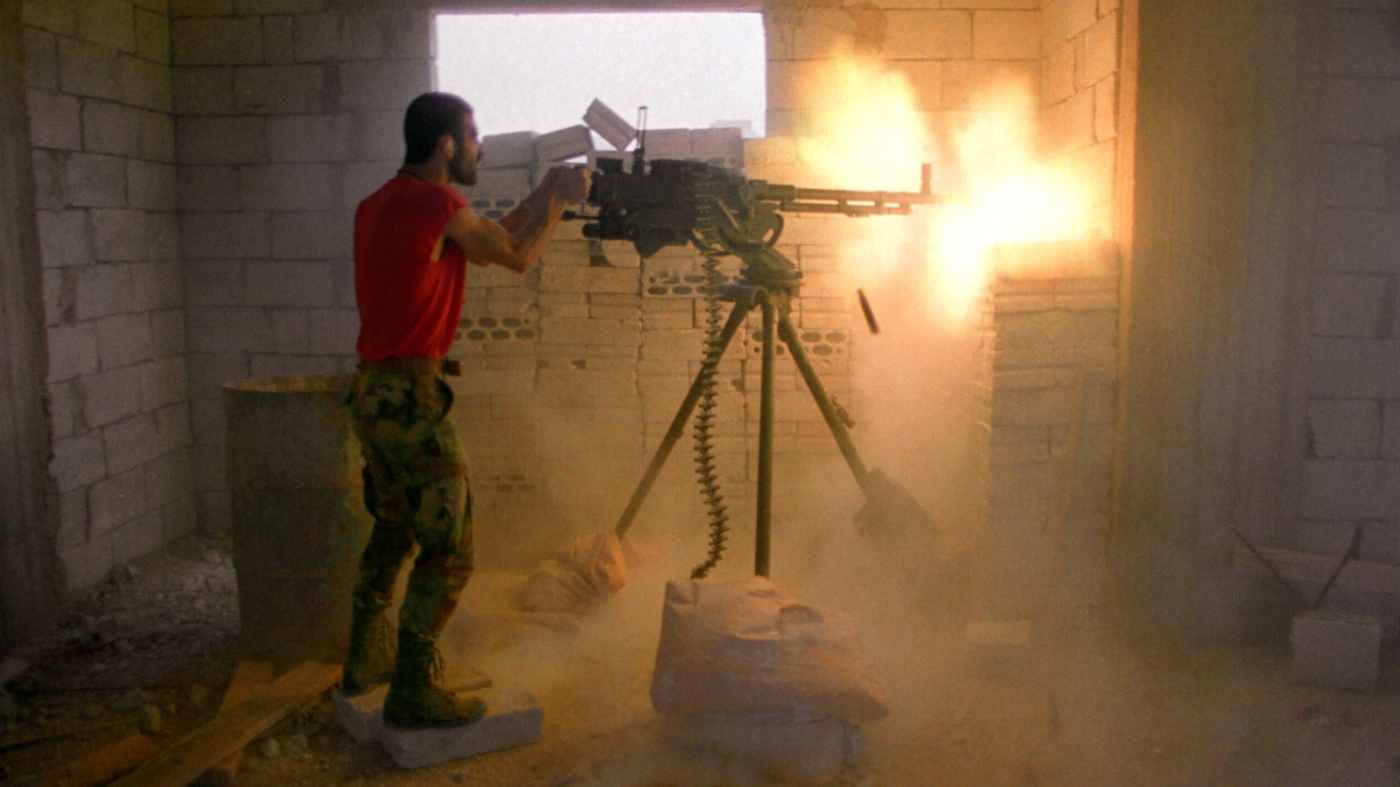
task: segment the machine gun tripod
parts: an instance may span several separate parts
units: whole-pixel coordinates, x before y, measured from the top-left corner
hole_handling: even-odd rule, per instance
[[[801,274],[791,260],[774,248],[784,226],[780,210],[862,216],[910,213],[910,205],[936,202],[929,189],[929,166],[924,167],[920,193],[898,193],[805,189],[747,180],[726,170],[697,162],[658,160],[644,173],[640,155],[632,173],[623,173],[620,161],[611,162],[596,175],[588,202],[599,209],[595,216],[571,216],[591,221],[582,230],[586,238],[632,240],[644,258],[665,246],[695,244],[712,264],[719,256],[734,255],[745,264],[737,281],[716,287],[712,278],[709,296],[733,304],[722,329],[708,339],[706,358],[614,529],[619,538],[625,535],[708,388],[712,390],[719,360],[752,311],[758,309],[762,316],[760,422],[756,514],[755,574],[768,578],[771,566],[771,539],[776,347],[779,340],[786,346],[868,504],[857,518],[870,522],[896,516],[934,530],[934,522],[905,491],[879,471],[867,469],[849,433],[847,418],[829,396],[790,319],[793,303],[799,295]],[[712,538],[711,560],[695,573],[702,576],[717,559],[723,544],[722,532]]]

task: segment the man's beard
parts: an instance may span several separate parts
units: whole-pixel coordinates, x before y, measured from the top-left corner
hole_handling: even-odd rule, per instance
[[[459,145],[457,153],[449,162],[448,168],[450,177],[453,182],[466,186],[475,185],[478,179],[478,170],[474,162],[469,159],[464,145]]]

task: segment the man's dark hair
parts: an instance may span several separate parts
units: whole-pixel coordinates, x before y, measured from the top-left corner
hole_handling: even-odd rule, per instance
[[[461,144],[465,129],[464,115],[472,112],[471,106],[463,99],[453,94],[441,92],[429,92],[419,96],[412,101],[406,110],[403,127],[406,146],[405,163],[421,163],[431,158],[438,142],[444,134],[450,135]]]

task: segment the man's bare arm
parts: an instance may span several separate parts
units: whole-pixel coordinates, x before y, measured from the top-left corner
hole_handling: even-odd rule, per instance
[[[444,236],[460,246],[470,259],[481,264],[498,264],[517,272],[524,272],[539,259],[553,234],[567,205],[582,200],[588,192],[588,173],[561,167],[551,169],[539,186],[518,208],[498,223],[479,216],[465,208],[452,215],[444,229]]]

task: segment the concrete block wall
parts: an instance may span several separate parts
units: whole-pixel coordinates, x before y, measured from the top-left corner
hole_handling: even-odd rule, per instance
[[[348,372],[353,369],[358,320],[354,301],[351,255],[353,211],[357,203],[393,175],[402,161],[401,117],[408,100],[432,86],[431,15],[425,10],[401,10],[384,4],[339,12],[320,0],[172,0],[170,11],[170,43],[181,238],[188,309],[188,359],[196,488],[202,526],[220,532],[228,525],[222,384],[237,379]]]
[[[131,560],[194,528],[184,299],[180,263],[175,126],[171,88],[169,20],[167,0],[26,0],[23,5],[28,96],[49,345],[48,395],[53,454],[50,469],[60,496],[57,552],[65,564],[69,588],[89,586],[116,565]]]
[[[1049,615],[1071,618],[1098,611],[1103,603],[1107,550],[1117,339],[1119,278],[1115,245],[1104,243],[1063,242],[1001,246],[997,250],[998,271],[992,301],[995,341],[991,422],[991,502],[985,542],[986,558],[981,595],[987,614],[1019,617]],[[1026,270],[1053,271],[1049,274],[1010,273]]]
[[[1359,528],[1362,559],[1400,564],[1400,368],[1400,341],[1396,323],[1397,249],[1400,245],[1400,181],[1395,174],[1400,116],[1393,103],[1400,94],[1400,48],[1392,34],[1396,11],[1382,4],[1335,1],[1326,12],[1326,46],[1323,57],[1320,177],[1311,303],[1311,338],[1307,412],[1307,454],[1303,459],[1300,549],[1341,554]],[[1386,628],[1393,634],[1396,624],[1393,600]]]
[[[768,97],[767,128],[770,135],[798,134],[811,123],[814,114],[824,111],[823,97],[808,89],[805,80],[816,66],[842,50],[875,56],[907,75],[932,129],[943,128],[969,108],[969,100],[978,90],[1008,78],[1034,86],[1040,83],[1043,14],[1040,0],[960,0],[954,3],[889,2],[841,6],[825,4],[793,9],[774,3],[765,18],[768,54]]]
[[[1045,143],[1060,156],[1062,162],[1090,188],[1095,237],[1114,237],[1112,204],[1118,118],[1121,11],[1118,0],[1045,0],[1041,8],[1041,35],[1040,90]]]

